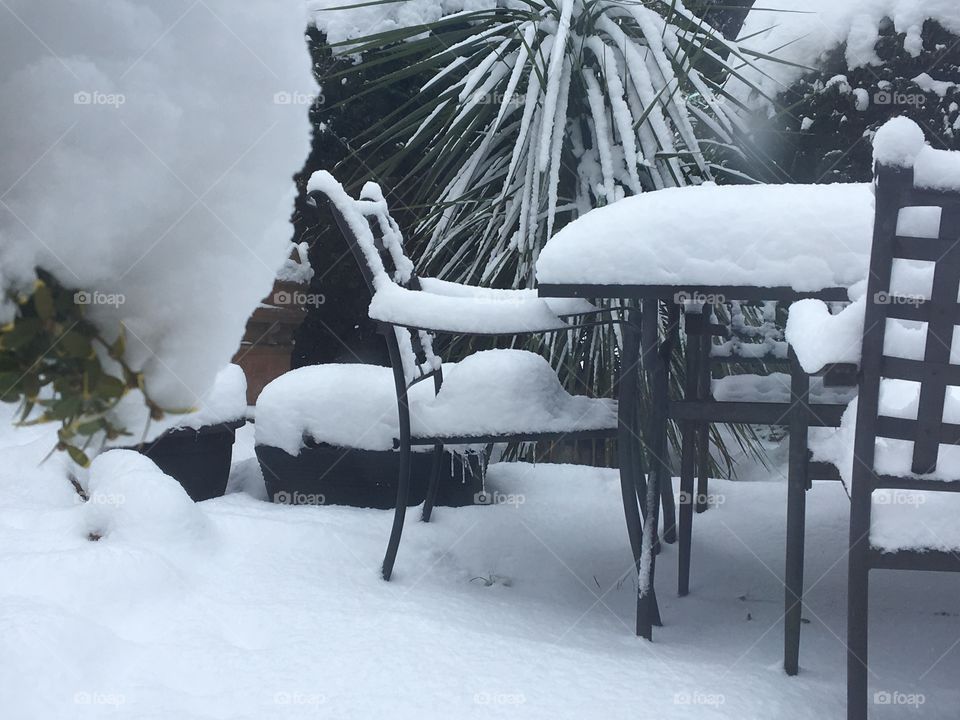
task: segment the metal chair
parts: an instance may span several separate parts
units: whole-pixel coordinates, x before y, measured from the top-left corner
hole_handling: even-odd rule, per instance
[[[950,480],[930,478],[937,469],[941,446],[960,445],[960,425],[943,421],[945,397],[951,386],[960,386],[960,365],[950,363],[953,333],[960,321],[958,290],[960,286],[960,193],[915,188],[912,169],[878,166],[876,186],[877,209],[864,320],[860,383],[852,452],[848,617],[848,719],[865,720],[868,715],[868,634],[869,574],[872,569],[960,571],[960,548],[923,547],[916,544],[900,549],[877,543],[883,526],[875,522],[875,491],[886,491],[954,493],[960,491],[960,472]],[[931,298],[901,297],[891,288],[894,264],[897,260],[924,261],[934,264]],[[892,356],[884,345],[890,320],[926,323],[927,331],[922,360]],[[940,231],[934,239],[901,235],[897,228],[901,209],[917,207],[940,208]],[[900,380],[919,384],[916,420],[890,416],[880,389],[887,383]],[[905,441],[914,445],[901,471],[891,475],[888,468],[878,467],[878,443]]]
[[[358,199],[351,198],[330,174],[322,171],[314,175],[308,187],[312,206],[319,209],[325,197],[372,294],[370,313],[387,343],[396,391],[399,420],[400,471],[393,525],[382,567],[383,579],[391,579],[404,524],[410,483],[410,458],[413,445],[433,445],[435,460],[421,517],[425,523],[431,519],[438,483],[443,446],[616,437],[622,426],[621,437],[640,438],[639,419],[636,404],[638,385],[639,334],[635,322],[625,310],[619,319],[582,301],[548,301],[536,297],[535,291],[501,291],[418,278],[403,248],[403,238],[378,186],[368,182]],[[487,422],[473,428],[470,409],[450,427],[436,421],[436,408],[411,406],[408,390],[418,383],[433,379],[435,400],[442,405],[445,387],[442,363],[434,352],[432,337],[436,332],[460,335],[511,335],[573,331],[613,322],[622,324],[623,351],[618,389],[619,401],[568,395],[574,414],[553,424],[547,414],[523,427],[504,417],[496,429]],[[653,548],[640,513],[646,515],[648,527],[658,513],[657,502],[650,504],[644,474],[642,449],[635,442],[619,444],[621,488],[630,543],[638,576],[637,634],[650,639],[653,625],[660,625],[652,574],[640,571],[653,563]],[[529,366],[531,353],[517,350],[497,350],[508,364],[518,359]],[[458,364],[458,372],[480,352]],[[497,377],[478,379],[481,383],[497,382]]]

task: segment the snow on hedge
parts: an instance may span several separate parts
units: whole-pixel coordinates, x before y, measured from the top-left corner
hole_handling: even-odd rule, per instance
[[[960,34],[960,11],[955,0],[800,0],[777,0],[777,2],[758,2],[748,15],[740,35],[744,48],[775,56],[779,60],[760,60],[741,69],[743,80],[732,77],[726,88],[743,101],[751,97],[751,84],[771,99],[791,85],[809,69],[815,67],[824,54],[846,42],[846,63],[851,68],[881,64],[874,48],[879,35],[879,27],[884,18],[891,18],[898,33],[906,33],[905,48],[913,56],[918,56],[922,48],[921,31],[925,20],[933,18],[954,34]]]
[[[149,394],[163,406],[181,408],[195,405],[236,350],[250,312],[269,291],[275,273],[290,252],[293,173],[300,168],[309,148],[308,105],[316,91],[303,36],[307,21],[302,0],[246,0],[241,4],[219,0],[188,5],[130,0],[83,4],[65,0],[12,0],[0,28],[0,125],[4,138],[4,160],[0,167],[0,292],[30,288],[37,264],[50,271],[65,285],[82,292],[89,316],[110,336],[126,325],[130,365],[145,372]],[[11,319],[13,306],[0,303],[0,322]]]
[[[498,0],[400,0],[379,5],[339,0],[306,0],[315,25],[326,35],[329,43],[333,44],[399,28],[415,26],[434,22],[450,14],[488,9],[498,5]]]

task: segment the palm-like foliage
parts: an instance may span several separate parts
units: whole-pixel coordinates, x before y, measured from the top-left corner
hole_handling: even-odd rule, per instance
[[[452,15],[432,24],[402,28],[352,41],[348,50],[366,58],[357,69],[407,56],[409,66],[368,88],[370,93],[402,77],[423,74],[421,93],[366,133],[366,148],[398,147],[390,160],[375,171],[396,177],[401,167],[414,190],[400,192],[417,211],[419,222],[413,233],[421,265],[437,276],[463,282],[508,287],[533,286],[538,252],[557,229],[585,212],[631,194],[710,181],[725,169],[716,161],[726,151],[737,152],[735,140],[740,128],[733,105],[722,97],[722,81],[750,59],[676,0],[502,0],[495,8]],[[603,394],[612,384],[617,353],[605,329],[581,338],[563,340],[550,349],[556,363],[565,368],[568,382]],[[370,4],[386,4],[395,0],[376,0]]]
[[[719,101],[718,81],[733,64],[724,58],[738,52],[716,32],[673,0],[526,0],[490,10],[460,14],[431,25],[406,28],[356,41],[356,51],[426,35],[397,48],[416,60],[406,72],[431,72],[418,98],[370,135],[373,143],[404,141],[400,157],[417,158],[408,166],[420,189],[413,201],[423,209],[418,233],[424,261],[440,276],[505,286],[533,285],[537,252],[554,231],[580,214],[629,194],[711,180],[715,171],[701,141],[731,143],[739,127],[731,108]]]

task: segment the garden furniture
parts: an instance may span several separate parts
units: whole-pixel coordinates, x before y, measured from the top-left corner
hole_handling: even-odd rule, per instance
[[[647,448],[653,483],[670,487],[671,472],[668,457],[668,423],[672,419],[681,423],[681,494],[680,498],[681,592],[689,566],[693,504],[693,482],[699,453],[699,476],[705,480],[707,470],[706,427],[709,423],[787,424],[793,428],[788,483],[787,551],[785,589],[785,670],[797,672],[802,589],[805,498],[811,475],[822,471],[808,462],[805,434],[807,426],[838,425],[844,406],[836,395],[827,403],[812,403],[807,396],[810,379],[791,361],[781,397],[747,394],[742,386],[733,394],[730,381],[712,384],[709,372],[719,348],[711,338],[730,334],[729,321],[719,325],[713,318],[713,309],[733,303],[789,303],[805,297],[834,302],[849,302],[849,289],[864,281],[868,268],[874,200],[869,183],[821,186],[745,186],[672,189],[631,197],[582,216],[555,235],[542,251],[536,268],[540,296],[617,300],[621,303],[640,303],[643,332],[643,370],[653,391]],[[686,330],[687,364],[684,391],[678,399],[670,400],[672,352],[676,346],[682,317]],[[754,345],[741,347],[751,359],[732,352],[723,360],[789,360],[786,344],[766,337]],[[654,524],[655,508],[647,507],[647,526]],[[698,494],[706,494],[703,480]]]
[[[636,373],[630,372],[639,344],[630,313],[616,317],[581,300],[545,300],[532,291],[483,289],[418,277],[403,247],[403,237],[378,186],[368,182],[356,200],[327,172],[314,173],[308,188],[314,207],[327,200],[372,293],[369,313],[388,345],[398,416],[400,466],[393,526],[382,566],[383,579],[391,578],[403,528],[410,485],[410,459],[414,446],[432,447],[435,459],[421,518],[430,521],[439,479],[439,461],[444,447],[463,446],[477,448],[490,443],[620,437],[621,491],[635,568],[638,575],[637,632],[649,638],[652,625],[660,622],[654,592],[644,578],[652,578],[652,528],[644,532],[639,504],[659,506],[643,479],[633,399],[637,396]],[[449,367],[433,352],[433,333],[488,336],[563,332],[619,322],[625,339],[624,369],[619,385],[620,403],[612,399],[569,395],[563,388],[546,359],[522,350],[491,350],[474,353]]]
[[[868,662],[869,572],[874,569],[960,572],[960,484],[960,349],[955,349],[960,312],[960,154],[925,147],[920,127],[900,118],[882,127],[875,140],[876,178],[876,215],[868,280],[863,298],[836,316],[810,300],[798,305],[788,327],[799,357],[809,371],[838,357],[860,363],[859,396],[847,411],[838,430],[820,433],[812,443],[815,454],[837,465],[851,498],[848,568],[848,719],[865,720],[868,716]]]

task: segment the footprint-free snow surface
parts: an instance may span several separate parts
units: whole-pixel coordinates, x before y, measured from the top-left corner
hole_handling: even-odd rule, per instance
[[[675,595],[676,548],[667,546],[658,561],[658,586],[665,625],[650,644],[633,636],[634,590],[616,472],[569,466],[502,464],[491,467],[488,478],[499,504],[437,510],[432,524],[416,523],[418,511],[412,508],[392,583],[382,582],[377,573],[392,513],[341,507],[279,506],[263,502],[249,428],[239,433],[231,495],[192,506],[172,481],[130,455],[114,451],[81,480],[93,493],[89,504],[78,501],[58,456],[37,467],[52,442],[48,429],[10,430],[4,421],[0,444],[0,716],[8,720],[77,720],[110,717],[168,720],[309,718],[419,720],[458,718],[636,719],[711,718],[779,720],[841,718],[844,712],[845,554],[848,502],[839,484],[816,484],[809,497],[807,587],[800,676],[788,679],[780,669],[785,488],[781,471],[750,468],[745,481],[711,483],[713,508],[696,518],[692,594],[682,600]],[[877,693],[874,718],[955,718],[960,702],[957,680],[960,578],[945,575],[874,573],[871,694]]]

